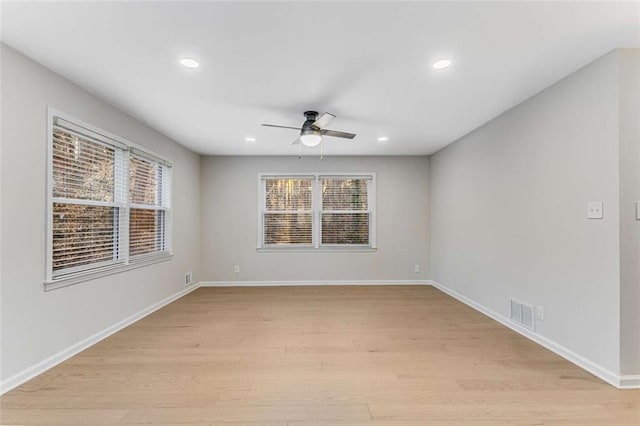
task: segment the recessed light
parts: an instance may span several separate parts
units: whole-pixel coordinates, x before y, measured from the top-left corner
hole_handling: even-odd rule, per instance
[[[443,60],[439,60],[433,63],[433,68],[437,69],[441,69],[449,67],[451,64],[452,63],[451,60],[445,59],[441,59]]]
[[[380,136],[382,137],[378,137],[377,140],[379,142],[386,142],[388,141],[388,137],[384,136]]]
[[[252,142],[250,143],[256,142],[256,138],[252,137],[246,137],[245,140],[247,142]]]
[[[182,66],[189,68],[197,68],[199,67],[199,63],[194,59],[190,58],[181,58],[180,61],[179,61]]]

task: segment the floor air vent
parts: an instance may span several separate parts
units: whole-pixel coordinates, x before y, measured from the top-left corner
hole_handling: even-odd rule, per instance
[[[533,306],[526,304],[520,302],[514,299],[511,299],[510,304],[510,316],[511,320],[531,330],[535,330],[535,326],[534,311]]]

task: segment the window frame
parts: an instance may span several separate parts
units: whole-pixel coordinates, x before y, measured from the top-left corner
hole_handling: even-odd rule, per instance
[[[48,291],[101,277],[152,264],[173,259],[172,229],[173,225],[173,185],[172,162],[144,147],[51,107],[47,107],[46,141],[47,145],[46,172],[45,269],[44,290]],[[87,139],[114,149],[114,191],[113,202],[69,199],[72,204],[107,206],[116,208],[117,219],[114,225],[114,260],[92,263],[67,269],[64,274],[57,276],[53,270],[53,219],[54,205],[59,199],[53,196],[54,184],[53,176],[54,168],[53,161],[54,131],[56,127],[56,117],[82,130],[69,130]],[[165,211],[164,244],[167,250],[142,256],[129,257],[129,217],[131,209],[137,206],[129,201],[129,157],[133,154],[147,157],[151,160],[159,162],[169,170],[168,182],[160,182],[168,185],[168,204]]]
[[[146,259],[157,257],[164,253],[168,252],[172,254],[171,228],[172,220],[172,172],[170,169],[168,174],[161,172],[158,168],[158,174],[157,203],[153,204],[135,203],[129,199],[130,188],[127,184],[125,198],[128,205],[127,212],[127,224],[128,226],[126,238],[127,249],[126,253],[130,263],[143,261]],[[160,252],[143,253],[132,255],[131,250],[130,232],[131,228],[131,211],[134,210],[146,210],[164,213],[160,216],[162,223],[162,231],[164,238],[161,242],[163,246],[168,249]],[[156,156],[145,151],[141,151],[135,147],[131,147],[127,164],[129,167],[131,157],[137,157],[142,160],[151,162],[166,161],[160,158],[151,158]],[[168,199],[165,200],[166,195],[163,190],[168,187]],[[128,180],[131,171],[127,170],[126,175]]]
[[[263,172],[258,174],[257,190],[258,194],[257,213],[257,252],[368,252],[377,251],[376,232],[376,172],[314,172],[310,173],[304,172]],[[263,224],[266,200],[266,179],[281,178],[287,179],[296,178],[312,178],[312,245],[265,245]],[[367,187],[368,211],[359,211],[369,213],[369,245],[322,244],[322,203],[321,178],[342,178],[351,179],[360,178],[369,180]],[[348,213],[352,211],[344,211]]]

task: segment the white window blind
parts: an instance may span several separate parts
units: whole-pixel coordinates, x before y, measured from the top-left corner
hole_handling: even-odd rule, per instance
[[[369,207],[369,185],[370,179],[364,178],[336,177],[321,178],[322,196],[321,230],[321,245],[369,245],[370,212]]]
[[[265,207],[263,213],[263,229],[264,233],[263,240],[265,246],[292,245],[304,245],[311,246],[313,241],[312,222],[313,218],[312,205],[312,178],[265,178]]]
[[[170,214],[170,177],[171,169],[165,165],[136,155],[131,155],[129,163],[129,200],[130,204],[129,225],[129,254],[130,258],[140,257],[168,251],[170,244],[166,225]]]
[[[171,211],[170,199],[171,179],[171,165],[164,160],[155,160],[132,154],[129,146],[85,124],[79,124],[53,115],[51,119],[50,138],[50,172],[49,187],[48,266],[46,283],[51,284],[105,269],[126,265],[145,256],[166,256],[170,254],[170,233]]]
[[[340,248],[375,248],[375,217],[373,197],[375,188],[374,174],[354,175],[337,175],[287,176],[263,174],[259,176],[261,184],[259,222],[259,237],[258,248],[301,248],[305,249]]]
[[[54,277],[79,271],[95,265],[102,266],[115,263],[121,260],[117,250],[118,241],[117,228],[120,208],[116,202],[116,184],[115,173],[116,149],[77,134],[54,127],[53,132],[52,163],[53,180],[52,211],[53,216],[52,243],[52,272]]]

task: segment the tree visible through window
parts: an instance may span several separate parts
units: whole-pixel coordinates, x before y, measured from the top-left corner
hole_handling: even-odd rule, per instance
[[[116,230],[116,220],[119,210],[114,201],[114,178],[115,150],[86,138],[58,129],[53,130],[53,194],[52,267],[54,273],[63,270],[75,270],[84,265],[113,261],[116,256],[115,248],[117,240]]]
[[[322,245],[369,245],[369,227],[370,215],[368,209],[368,180],[359,178],[335,178],[321,178],[322,186]]]
[[[152,253],[163,250],[165,213],[163,206],[161,183],[163,179],[163,166],[141,157],[131,156],[129,164],[129,200],[131,204],[130,214],[129,255],[134,256]]]
[[[284,178],[266,179],[265,186],[264,239],[265,245],[312,245],[312,180],[307,178],[288,179]]]
[[[170,254],[170,202],[171,168],[169,163],[91,129],[86,125],[81,126],[59,117],[53,117],[51,130],[50,185],[50,221],[48,243],[50,256],[48,260],[47,282],[52,283],[57,280],[87,272],[104,267],[127,263],[151,256],[161,256]]]
[[[266,175],[261,178],[263,191],[262,198],[260,247],[302,247],[315,248],[336,246],[349,247],[374,247],[371,231],[373,227],[372,221],[371,198],[373,190],[373,176],[328,176],[316,175],[308,177],[302,176],[270,176]]]

